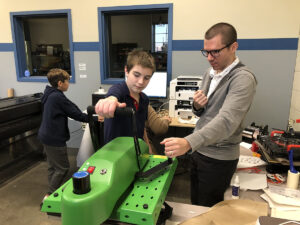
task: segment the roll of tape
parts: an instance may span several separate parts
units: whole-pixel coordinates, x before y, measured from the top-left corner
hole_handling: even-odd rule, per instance
[[[299,172],[295,173],[292,173],[289,169],[288,173],[287,182],[287,188],[296,189],[298,188],[300,174]]]
[[[13,88],[9,88],[7,91],[7,97],[14,97],[14,89]]]

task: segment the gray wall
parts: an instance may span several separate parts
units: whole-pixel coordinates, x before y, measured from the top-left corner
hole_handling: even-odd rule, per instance
[[[95,91],[100,87],[100,68],[99,63],[100,61],[98,52],[75,52],[74,56],[75,72],[76,83],[71,83],[69,89],[65,94],[69,99],[77,104],[79,108],[84,110],[88,105],[92,103],[91,98],[91,94]],[[16,72],[13,52],[0,52],[1,71],[0,80],[0,98],[5,98],[7,95],[7,88],[15,88],[15,95],[18,96],[40,92],[44,92],[45,86],[49,83],[43,82],[17,82]],[[84,71],[79,70],[79,63],[86,63],[86,70]],[[80,75],[86,75],[86,78],[80,78]]]
[[[257,92],[251,109],[247,117],[245,125],[249,125],[252,121],[259,125],[268,125],[272,128],[285,129],[289,115],[296,56],[296,50],[284,50],[270,51],[238,51],[237,54],[241,60],[255,73],[258,81]],[[75,65],[76,83],[70,85],[69,89],[66,93],[67,97],[78,105],[80,109],[84,110],[87,106],[91,104],[91,94],[101,86],[108,91],[109,85],[100,85],[100,68],[99,63],[100,61],[98,52],[75,52]],[[0,78],[0,98],[7,97],[7,88],[14,88],[17,96],[39,92],[43,92],[46,83],[22,82],[17,82],[16,77],[14,57],[13,52],[0,52],[0,59],[2,71]],[[173,73],[171,77],[175,78],[179,75],[201,75],[209,66],[205,58],[198,51],[174,51],[172,56],[173,58],[172,69]],[[70,121],[70,130],[72,134],[72,139],[68,144],[72,147],[78,147],[80,142],[82,132],[80,129],[81,124],[74,121]],[[79,63],[86,63],[86,71],[79,70]],[[86,75],[86,78],[80,78],[80,75]]]
[[[295,61],[297,50],[280,50],[256,51],[252,51],[238,51],[237,55],[243,63],[247,65],[254,73],[258,81],[257,92],[254,101],[245,121],[245,125],[249,125],[252,121],[259,125],[269,125],[270,128],[285,129],[289,118],[290,105],[294,75]],[[203,74],[208,67],[208,64],[205,57],[204,58],[200,52],[177,51],[179,52],[173,52],[173,63],[172,67],[173,73],[173,77],[177,77],[179,75],[192,75]]]
[[[74,57],[76,79],[76,83],[70,85],[69,90],[65,94],[68,98],[76,104],[81,110],[85,110],[87,106],[92,104],[92,99],[91,94],[95,91],[100,87],[100,70],[99,63],[100,61],[98,52],[75,52]],[[0,59],[2,71],[0,77],[0,98],[5,98],[7,95],[7,88],[15,88],[15,96],[20,96],[39,92],[43,92],[47,83],[39,82],[17,82],[14,58],[14,52],[0,52]],[[81,141],[82,131],[81,127],[81,123],[73,120],[69,120],[69,126],[71,134],[71,139],[68,143],[68,147],[79,147]],[[86,71],[80,71],[79,69],[79,63],[86,63]],[[86,78],[80,78],[80,75],[86,75]],[[107,91],[108,86],[104,86]]]

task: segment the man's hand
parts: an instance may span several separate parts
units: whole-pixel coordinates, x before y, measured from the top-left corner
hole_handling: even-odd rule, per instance
[[[201,108],[202,108],[207,104],[208,100],[206,96],[203,92],[202,90],[197,90],[199,91],[196,91],[193,97],[194,105],[195,109],[198,110]]]
[[[95,107],[95,111],[98,115],[103,117],[106,118],[112,118],[114,117],[114,113],[117,107],[123,108],[126,107],[126,103],[122,103],[118,102],[117,98],[113,96],[110,96],[104,99],[100,99],[96,105]]]
[[[160,144],[165,145],[165,155],[171,158],[178,156],[183,155],[188,151],[192,148],[191,147],[189,143],[186,139],[182,138],[178,138],[170,137],[172,138],[167,138],[163,140]]]

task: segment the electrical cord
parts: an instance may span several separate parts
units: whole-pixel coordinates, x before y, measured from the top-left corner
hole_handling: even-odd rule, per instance
[[[81,128],[83,127],[81,127],[69,133],[71,134],[75,133],[83,129]]]
[[[170,103],[167,101],[165,102],[158,108],[157,113],[159,117],[169,116],[169,110],[167,109],[162,109],[162,107]]]

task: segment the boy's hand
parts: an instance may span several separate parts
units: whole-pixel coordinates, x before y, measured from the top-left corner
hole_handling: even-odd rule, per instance
[[[172,122],[172,118],[169,116],[165,116],[161,118],[164,120],[167,120],[169,124]]]
[[[96,105],[95,108],[95,112],[99,115],[105,118],[112,118],[114,117],[114,113],[117,107],[123,108],[126,107],[126,103],[122,103],[118,102],[117,98],[113,96],[111,96],[104,99],[100,99]]]

